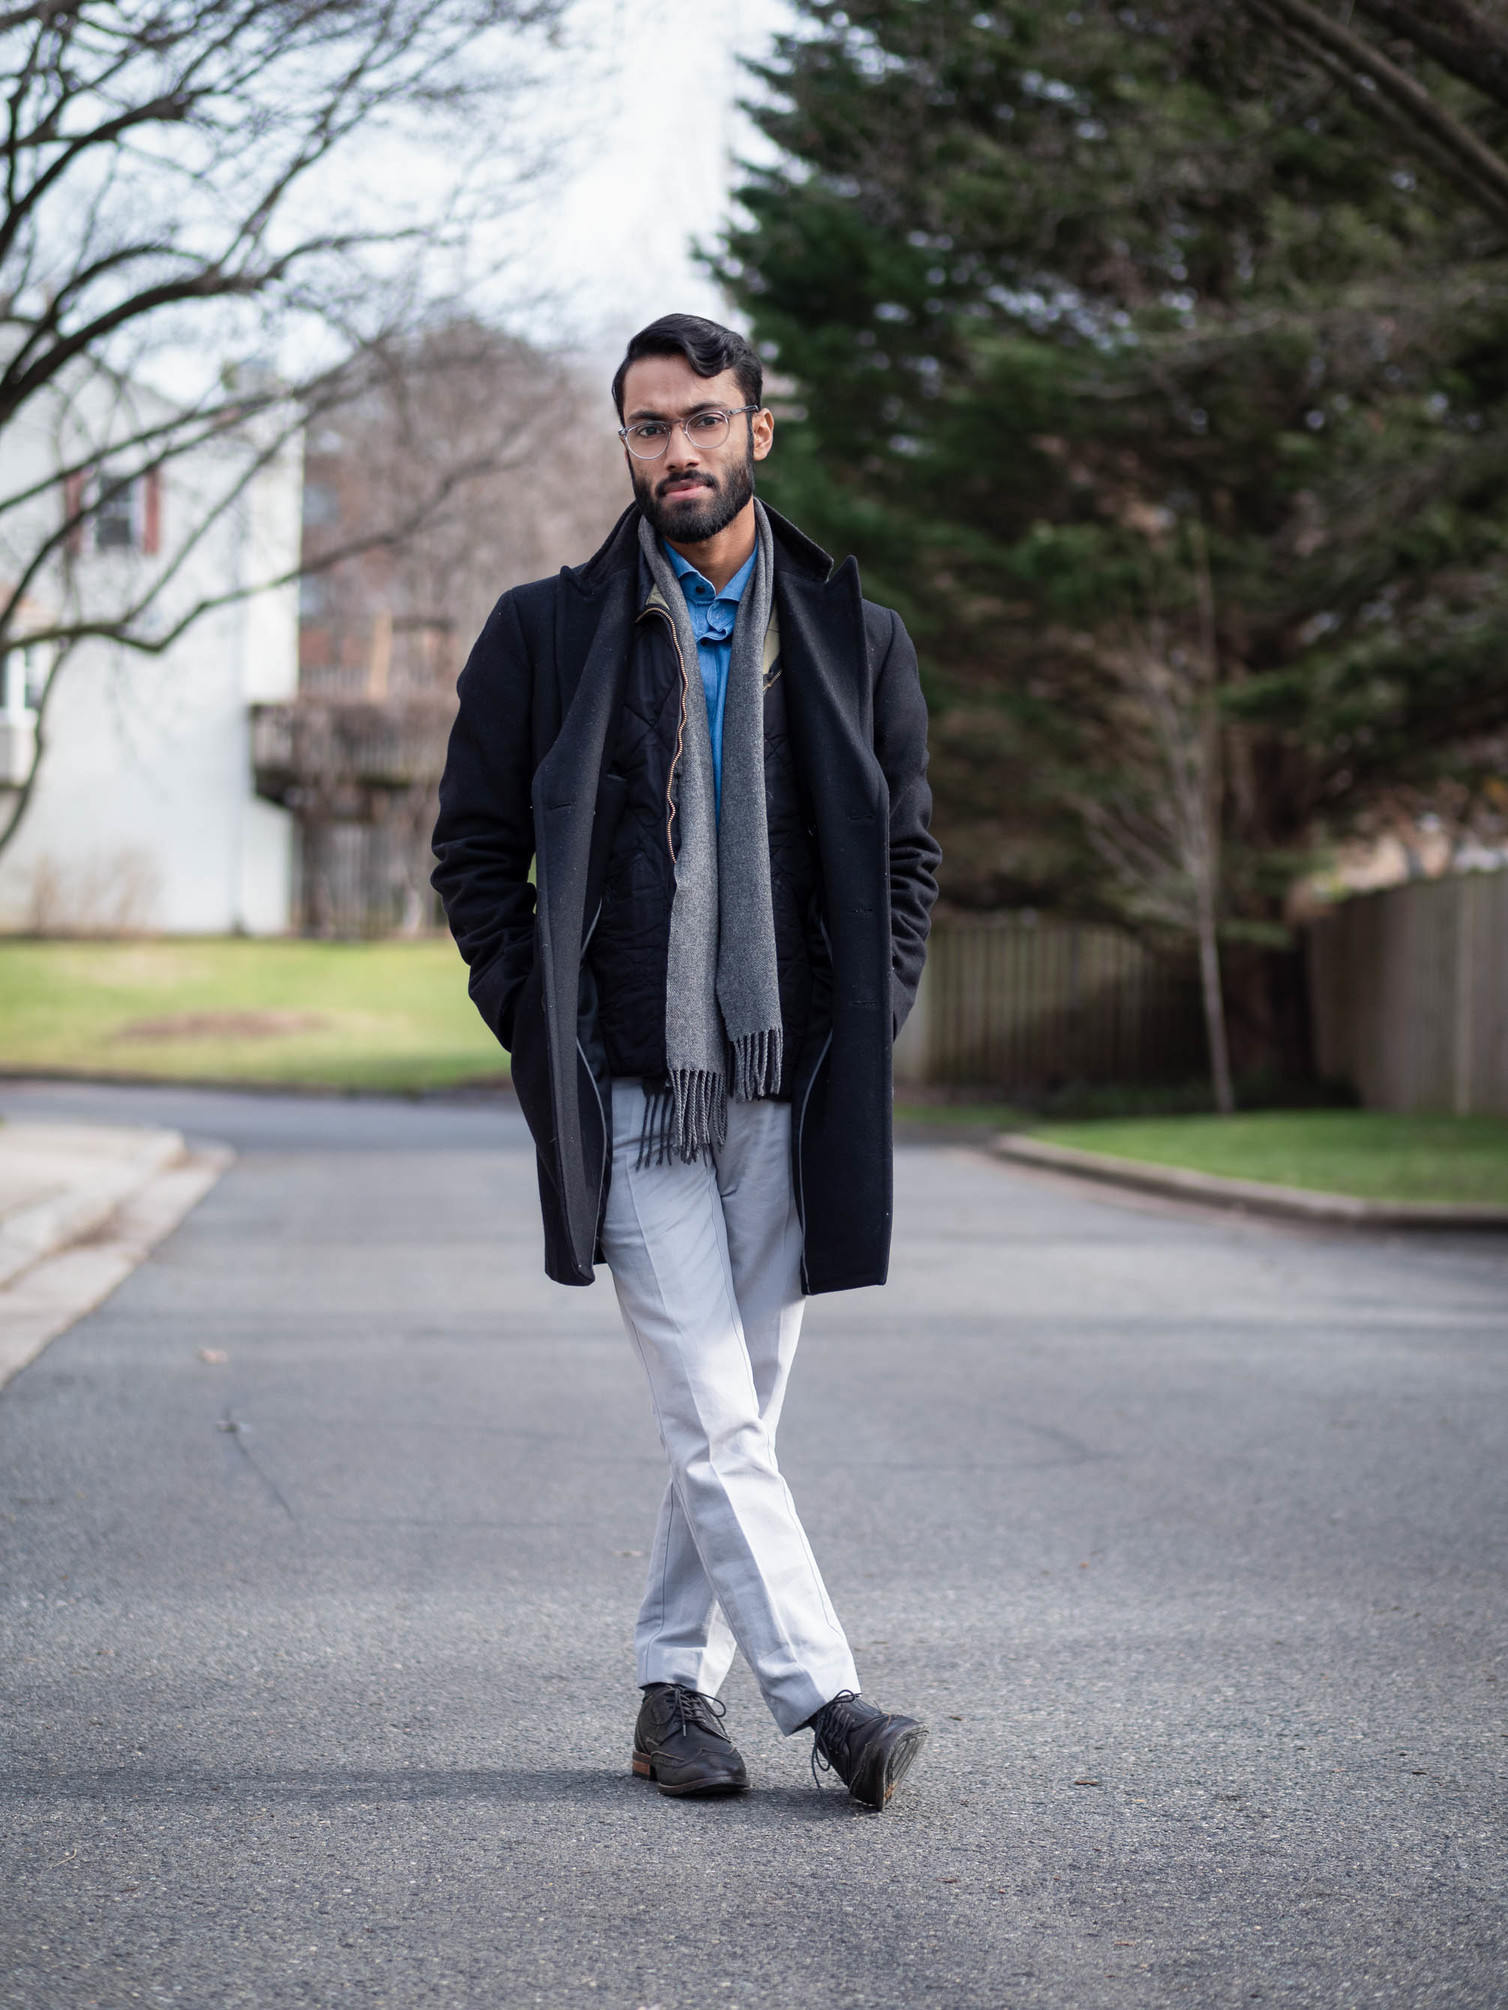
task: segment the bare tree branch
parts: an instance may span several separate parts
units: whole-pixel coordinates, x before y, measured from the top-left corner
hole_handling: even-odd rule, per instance
[[[1391,33],[1411,41],[1418,50],[1455,75],[1503,103],[1508,105],[1508,31],[1465,0],[1434,0],[1428,5],[1400,5],[1394,0],[1357,0],[1358,11]]]
[[[1305,0],[1240,0],[1248,13],[1272,23],[1307,51],[1316,47],[1331,53],[1371,89],[1385,97],[1406,114],[1411,124],[1452,157],[1468,178],[1480,202],[1500,220],[1508,219],[1508,164],[1447,109],[1435,95],[1364,36]]]
[[[37,0],[0,9],[0,466],[0,656],[18,639],[59,652],[38,704],[40,741],[56,684],[79,644],[100,642],[159,657],[213,611],[299,578],[305,558],[261,566],[255,579],[205,578],[209,543],[301,428],[368,399],[383,376],[420,366],[415,340],[444,299],[430,274],[521,175],[505,112],[530,75],[520,38],[550,27],[564,0]],[[367,130],[421,117],[427,137],[456,139],[445,189],[422,214],[362,205],[330,178]],[[403,543],[500,462],[497,441],[436,463],[384,516],[316,559],[321,570]],[[74,557],[83,539],[143,483],[191,469],[176,485],[171,545],[104,572]],[[309,365],[217,387],[207,366],[176,402],[140,387],[164,352],[255,353],[272,364],[301,330]],[[31,799],[35,773],[5,799],[2,851]],[[490,180],[467,182],[485,160]]]

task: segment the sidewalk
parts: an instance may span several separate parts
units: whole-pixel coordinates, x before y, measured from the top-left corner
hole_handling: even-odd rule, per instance
[[[0,1388],[59,1334],[109,1294],[215,1183],[234,1155],[222,1147],[191,1149],[176,1130],[23,1122],[0,1123]]]

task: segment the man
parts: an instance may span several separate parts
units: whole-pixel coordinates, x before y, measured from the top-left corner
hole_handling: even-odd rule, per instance
[[[813,1763],[836,1771],[858,1804],[882,1810],[927,1736],[919,1722],[870,1705],[775,1458],[774,1437],[808,1294],[884,1282],[891,1222],[891,1044],[917,990],[936,887],[922,700],[913,650],[896,615],[862,600],[854,562],[841,567],[754,497],[755,469],[774,442],[758,356],[737,333],[695,316],[668,315],[634,336],[612,386],[634,501],[587,564],[503,595],[462,673],[434,843],[438,886],[482,1015],[510,1054],[514,1087],[536,1144],[548,1275],[580,1285],[605,1261],[648,1379],[670,1470],[635,1640],[641,1703],[632,1768],[673,1796],[739,1792],[748,1779],[715,1697],[740,1647],[781,1730],[813,1729]]]

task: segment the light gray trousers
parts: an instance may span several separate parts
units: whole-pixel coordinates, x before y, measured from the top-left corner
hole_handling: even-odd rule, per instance
[[[790,1734],[840,1690],[860,1688],[851,1655],[775,1457],[775,1434],[804,1311],[800,1280],[801,1236],[791,1180],[789,1104],[729,1102],[727,1139],[710,1164],[636,1166],[645,1098],[637,1080],[613,1083],[614,1151],[602,1242],[626,1325],[647,1375],[671,1478],[662,1501],[635,1638],[638,1682],[675,1682],[715,1695],[741,1647],[779,1727]]]

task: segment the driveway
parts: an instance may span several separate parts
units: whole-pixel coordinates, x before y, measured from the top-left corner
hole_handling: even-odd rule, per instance
[[[782,1432],[783,1461],[872,1695],[931,1721],[926,1761],[882,1819],[812,1786],[805,1738],[780,1739],[740,1665],[726,1693],[755,1789],[737,1802],[672,1803],[628,1776],[632,1622],[663,1471],[650,1414],[608,1285],[564,1291],[541,1275],[532,1152],[509,1102],[416,1104],[10,1084],[0,1113],[170,1125],[240,1153],[218,1188],[112,1299],[55,1343],[0,1396],[0,2003],[23,2010],[183,2006],[544,2006],[544,2010],[858,2010],[1504,2004],[1508,1244],[1293,1230],[1087,1191],[947,1146],[898,1153],[896,1254],[890,1287],[815,1301]]]

